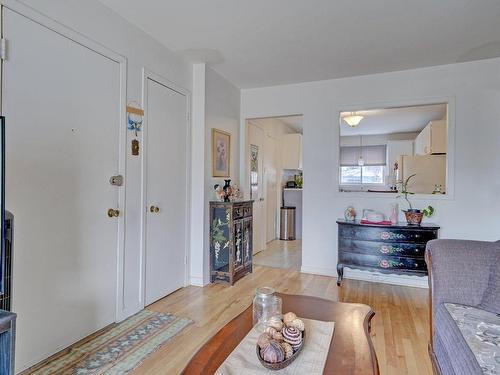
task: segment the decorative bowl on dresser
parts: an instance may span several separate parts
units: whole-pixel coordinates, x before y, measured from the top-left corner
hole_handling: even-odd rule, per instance
[[[252,271],[253,247],[252,241],[253,225],[253,201],[222,202],[214,201],[210,203],[210,274],[211,282],[227,283],[232,285],[239,279]]]
[[[402,274],[424,276],[428,274],[424,256],[427,242],[437,238],[440,227],[434,224],[409,225],[405,223],[399,223],[395,225],[362,224],[358,221],[337,220],[338,228],[338,259],[337,270],[338,276],[337,285],[341,285],[344,267],[374,271],[383,273]]]

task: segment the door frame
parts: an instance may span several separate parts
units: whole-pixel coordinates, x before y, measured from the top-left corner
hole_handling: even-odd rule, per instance
[[[274,211],[273,220],[272,222],[274,227],[274,238],[270,241],[268,241],[267,236],[267,232],[270,222],[266,219],[266,245],[275,240],[279,239],[279,215],[281,204],[279,197],[280,197],[282,174],[280,171],[280,167],[281,167],[277,161],[277,153],[281,152],[281,147],[277,145],[279,144],[279,140],[273,136],[265,132],[266,140],[271,138],[275,146],[273,149],[274,154],[273,159],[274,163],[273,163],[276,170],[276,193],[273,198],[275,200],[276,206]],[[266,178],[265,167],[264,168],[264,192],[266,211],[267,216],[267,209],[270,202],[270,197],[273,197],[269,193],[267,189],[267,182]],[[265,151],[264,158],[265,158],[267,154]]]
[[[267,241],[267,209],[266,192],[264,170],[265,146],[265,138],[267,134],[264,128],[259,123],[255,121],[257,119],[250,119],[245,122],[245,136],[246,134],[245,143],[245,172],[247,184],[247,187],[250,191],[250,150],[251,146],[250,139],[250,125],[260,130],[263,136],[262,143],[259,147],[259,158],[262,163],[262,167],[259,173],[260,182],[259,184],[261,192],[259,194],[259,198],[252,197],[254,204],[260,204],[264,207],[260,207],[261,211],[260,213],[261,217],[257,219],[262,221],[263,225],[259,225],[260,230],[255,231],[256,226],[254,222],[253,227],[253,234],[259,233],[261,237],[253,241],[253,253],[254,255],[266,249]],[[256,244],[260,248],[256,253],[255,251]],[[254,205],[254,220],[256,211]]]
[[[147,110],[148,98],[147,92],[148,80],[151,80],[184,96],[186,101],[186,112],[185,116],[187,129],[186,136],[186,185],[187,189],[186,200],[186,227],[184,257],[185,268],[184,277],[184,286],[188,286],[190,257],[189,255],[191,230],[190,225],[191,199],[190,195],[191,189],[191,121],[190,117],[191,99],[191,93],[177,84],[145,67],[142,68],[142,107],[144,111],[142,134],[142,141],[143,149],[141,155],[141,217],[140,221],[141,225],[140,234],[140,262],[140,298],[139,305],[143,308],[145,307],[146,269],[146,252],[147,200],[147,157],[146,144],[148,132],[148,114]]]
[[[118,170],[109,172],[126,176],[126,117],[127,59],[123,56],[68,27],[46,16],[16,0],[0,0],[0,9],[1,13],[0,20],[3,20],[4,9],[6,8],[86,48],[118,64],[119,68],[119,102],[117,104],[119,112],[118,149]],[[115,321],[119,321],[126,318],[126,312],[124,306],[124,257],[125,235],[125,221],[126,207],[125,202],[126,186],[118,187],[117,195],[118,207],[123,214],[116,218],[118,222],[117,231],[116,268],[117,266],[115,312]],[[3,61],[2,68],[0,91],[0,107],[3,114],[3,108],[1,108],[3,103]],[[3,38],[3,22],[1,22],[2,36]],[[8,47],[7,49],[7,62],[8,60]]]

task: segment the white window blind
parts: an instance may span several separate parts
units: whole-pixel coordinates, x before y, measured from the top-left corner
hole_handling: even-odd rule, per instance
[[[372,146],[344,146],[340,147],[340,166],[357,166],[360,156],[362,156],[365,166],[386,166],[386,145],[374,145]]]

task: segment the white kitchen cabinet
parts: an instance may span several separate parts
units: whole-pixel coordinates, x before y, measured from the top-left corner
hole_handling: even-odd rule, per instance
[[[425,128],[421,131],[415,140],[415,155],[447,154],[447,124],[446,120],[430,121]]]
[[[298,170],[302,170],[302,134],[287,134],[283,137],[282,152],[282,168],[285,169]]]

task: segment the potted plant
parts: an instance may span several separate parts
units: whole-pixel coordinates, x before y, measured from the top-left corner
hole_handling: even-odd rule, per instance
[[[406,211],[402,210],[405,214],[406,220],[409,225],[420,225],[424,215],[428,217],[432,216],[435,211],[433,207],[429,205],[428,207],[422,210],[413,208],[412,204],[408,197],[410,195],[414,195],[415,193],[410,191],[408,186],[409,182],[417,174],[412,174],[403,181],[398,182],[401,186],[399,198],[403,196],[409,207]]]

